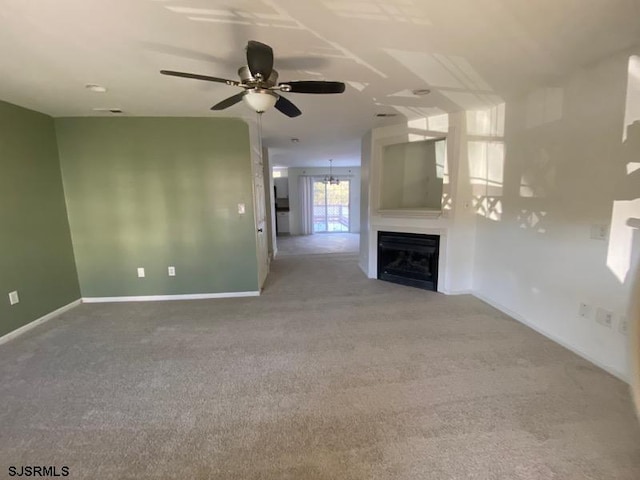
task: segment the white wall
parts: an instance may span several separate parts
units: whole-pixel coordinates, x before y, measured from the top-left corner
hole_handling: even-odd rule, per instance
[[[329,174],[329,168],[306,168],[288,167],[289,191],[290,223],[290,231],[291,235],[301,235],[299,198],[298,189],[298,180],[299,176],[304,175],[322,177]],[[337,167],[332,169],[333,176],[345,177],[349,177],[350,183],[350,204],[349,208],[350,224],[350,232],[355,233],[360,232],[360,192],[361,186],[360,167]]]
[[[360,203],[360,242],[359,265],[363,272],[368,273],[369,257],[369,237],[370,205],[370,170],[372,141],[372,134],[370,130],[364,135],[361,145],[361,180]]]
[[[630,289],[629,267],[637,260],[640,247],[640,171],[628,174],[640,160],[640,123],[629,131],[629,137],[623,142],[624,123],[630,123],[627,102],[628,67],[629,53],[618,55],[579,71],[564,81],[506,103],[506,122],[504,140],[499,135],[467,145],[472,171],[478,155],[485,157],[485,182],[476,182],[477,233],[473,288],[478,295],[561,343],[622,377],[627,375],[627,338],[619,332],[621,317],[625,312]],[[610,329],[594,321],[597,307],[614,312],[614,326]],[[610,227],[609,240],[590,238],[599,225]],[[588,319],[577,314],[581,301],[592,307]]]

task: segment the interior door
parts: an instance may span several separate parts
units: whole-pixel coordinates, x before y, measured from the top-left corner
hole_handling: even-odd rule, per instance
[[[254,199],[254,206],[256,229],[257,250],[258,264],[258,278],[259,288],[262,289],[269,270],[268,246],[266,216],[266,194],[264,184],[264,178],[262,160],[262,156],[258,148],[252,148],[253,156]]]

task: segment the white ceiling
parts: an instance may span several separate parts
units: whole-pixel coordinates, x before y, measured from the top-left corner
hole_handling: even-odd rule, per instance
[[[236,69],[244,63],[244,48],[249,38],[272,45],[281,80],[321,79],[346,81],[346,94],[321,96],[294,94],[287,95],[304,113],[292,120],[273,110],[263,114],[265,144],[269,147],[274,165],[326,166],[328,158],[334,158],[336,167],[358,165],[361,135],[373,126],[401,122],[408,118],[478,107],[502,101],[519,92],[547,83],[599,58],[640,42],[640,0],[225,0],[0,0],[0,99],[57,116],[96,116],[95,107],[119,107],[132,116],[216,116],[253,117],[242,102],[221,113],[210,112],[210,106],[238,91],[235,87],[159,75],[159,69],[179,70],[236,79]],[[83,86],[91,82],[109,87],[106,94],[90,93]],[[430,87],[432,94],[416,98],[410,90]],[[399,114],[393,119],[376,119],[374,115],[379,112]],[[291,144],[290,137],[300,138],[299,144]]]

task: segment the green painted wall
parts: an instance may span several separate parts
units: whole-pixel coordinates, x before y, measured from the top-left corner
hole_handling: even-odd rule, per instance
[[[80,295],[68,223],[60,170],[53,118],[0,101],[0,336],[78,299]],[[17,289],[21,302],[10,307],[7,293]]]
[[[240,120],[205,118],[62,118],[55,121],[72,236],[82,296],[96,297],[236,292],[258,290],[255,230],[253,215],[252,184],[249,133],[247,125]],[[137,278],[136,267],[145,267],[146,278]],[[246,215],[238,215],[238,203],[246,204]],[[168,277],[168,265],[176,266],[176,277]]]

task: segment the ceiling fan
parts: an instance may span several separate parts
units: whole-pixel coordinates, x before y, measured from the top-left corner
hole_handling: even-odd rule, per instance
[[[341,82],[325,81],[294,81],[282,83],[278,83],[278,72],[273,68],[274,62],[273,51],[271,47],[260,42],[251,40],[247,43],[246,51],[247,65],[241,67],[238,71],[240,81],[226,79],[204,75],[167,70],[161,70],[161,74],[166,75],[222,83],[232,86],[243,88],[243,91],[224,100],[213,106],[210,110],[222,110],[232,106],[243,100],[256,112],[261,113],[274,106],[278,110],[289,117],[297,117],[302,113],[293,103],[277,92],[319,94],[337,94],[345,92],[345,84]]]

